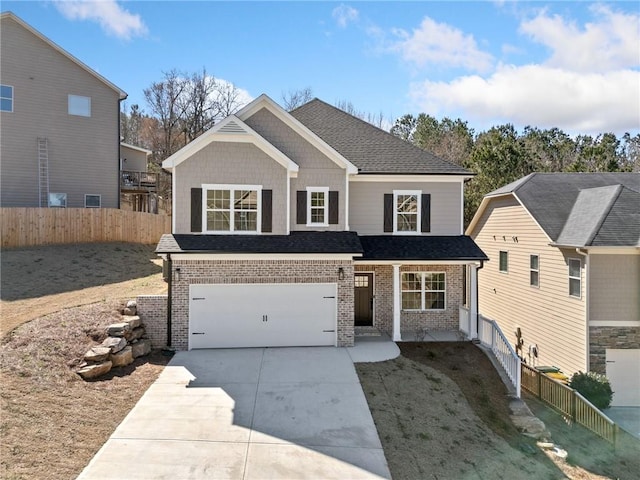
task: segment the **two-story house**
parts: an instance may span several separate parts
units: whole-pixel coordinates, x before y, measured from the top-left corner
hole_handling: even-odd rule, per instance
[[[568,374],[580,371],[592,371],[608,375],[614,391],[613,406],[640,405],[640,173],[535,173],[487,194],[466,231],[491,259],[479,273],[479,313],[495,320],[515,345],[520,344],[521,356],[531,365],[556,365]]]
[[[170,343],[180,349],[215,347],[353,345],[355,327],[370,326],[391,334],[394,340],[414,339],[416,332],[427,330],[457,331],[461,312],[476,312],[476,270],[487,257],[463,231],[463,188],[472,173],[437,157],[317,99],[288,113],[264,94],[236,114],[231,115],[163,162],[163,167],[173,173],[173,233],[162,237],[157,249],[170,266],[168,324]]]
[[[0,207],[100,207],[119,208],[119,118],[120,102],[127,94],[15,15],[5,11],[0,18],[0,117],[1,121],[0,144],[2,159],[0,170]]]

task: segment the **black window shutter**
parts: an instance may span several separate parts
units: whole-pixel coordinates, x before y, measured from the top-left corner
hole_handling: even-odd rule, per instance
[[[384,216],[384,232],[393,232],[393,194],[384,194],[384,210],[383,208]]]
[[[329,219],[328,224],[339,224],[339,191],[329,191]]]
[[[421,194],[421,232],[430,232],[430,200],[431,194]]]
[[[272,190],[262,190],[262,203],[261,210],[262,208],[261,231],[264,233],[268,233],[272,232]]]
[[[307,224],[307,191],[297,191],[297,197],[296,224]]]
[[[202,232],[202,188],[191,188],[191,232]]]

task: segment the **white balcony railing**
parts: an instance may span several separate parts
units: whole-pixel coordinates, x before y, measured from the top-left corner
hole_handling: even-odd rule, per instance
[[[494,320],[488,319],[480,315],[478,327],[478,336],[482,345],[490,349],[496,359],[504,369],[508,377],[515,388],[517,397],[520,398],[521,394],[521,363],[520,359],[511,345],[508,341],[498,325]]]

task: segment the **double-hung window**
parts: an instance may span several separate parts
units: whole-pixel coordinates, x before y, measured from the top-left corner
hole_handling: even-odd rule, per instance
[[[535,287],[539,287],[539,255],[530,255],[530,285]]]
[[[401,281],[402,293],[402,310],[442,310],[446,309],[446,276],[444,272],[403,272]]]
[[[394,191],[394,233],[416,233],[420,232],[421,209],[420,200],[421,191]]]
[[[203,231],[210,233],[260,233],[260,199],[261,187],[250,185],[204,185],[203,205],[204,217]]]
[[[570,296],[581,298],[581,263],[580,259],[568,259],[569,275],[569,292]]]
[[[0,111],[9,112],[13,112],[13,86],[5,85],[0,85]]]
[[[307,187],[307,226],[328,226],[328,219],[329,187]]]

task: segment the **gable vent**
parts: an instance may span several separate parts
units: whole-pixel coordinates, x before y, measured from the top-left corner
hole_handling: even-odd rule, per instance
[[[219,132],[230,133],[246,133],[244,129],[244,128],[234,121],[231,121],[225,125],[218,130]]]

